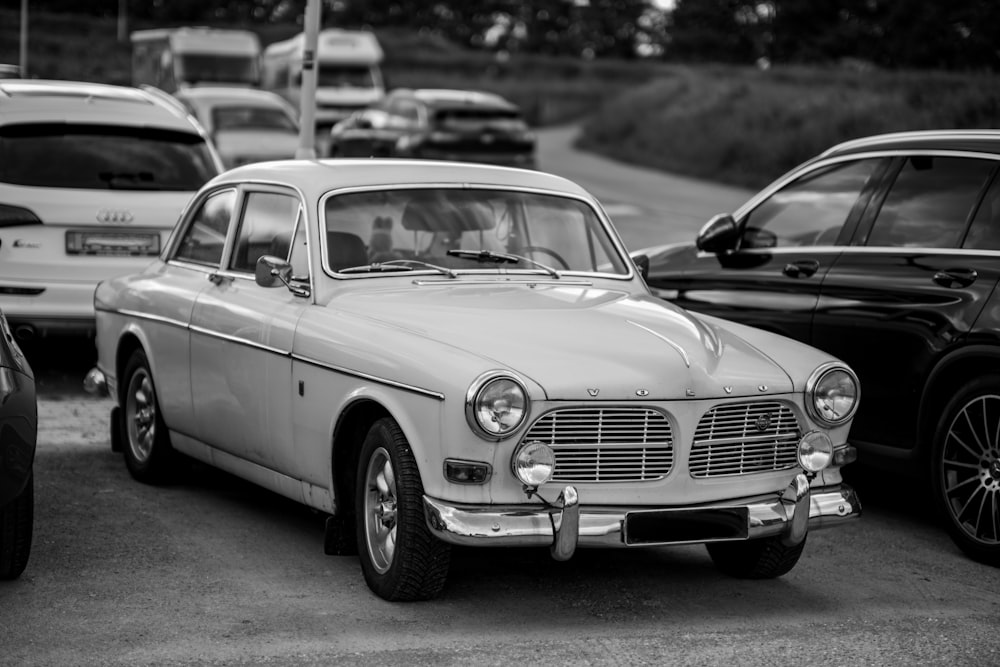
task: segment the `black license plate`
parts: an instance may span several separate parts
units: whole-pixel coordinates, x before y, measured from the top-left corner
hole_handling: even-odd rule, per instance
[[[130,256],[157,256],[160,251],[160,235],[154,232],[67,231],[66,236],[66,252],[70,255]]]
[[[704,541],[746,539],[749,535],[749,515],[746,507],[718,507],[714,508],[690,508],[628,512],[625,517],[623,535],[624,542],[630,545],[695,543]]]

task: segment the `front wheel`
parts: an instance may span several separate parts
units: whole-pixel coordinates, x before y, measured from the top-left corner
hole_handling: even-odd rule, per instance
[[[770,537],[745,541],[710,543],[706,545],[709,554],[717,568],[724,573],[734,577],[746,579],[767,579],[779,577],[787,573],[797,564],[805,545],[805,539],[793,547],[783,544],[780,537]]]
[[[978,561],[1000,567],[1000,376],[987,376],[975,380],[960,390],[946,405],[935,433],[931,462],[932,484],[935,502],[944,515],[946,528],[954,541],[965,554]]]
[[[25,568],[29,557],[33,530],[33,512],[34,508],[33,475],[29,475],[24,488],[10,503],[0,509],[0,580],[10,580],[18,578]]]
[[[142,349],[134,351],[126,364],[124,374],[124,393],[122,397],[122,412],[120,420],[122,451],[127,468],[134,478],[144,483],[162,483],[168,478],[174,463],[174,455],[169,439],[166,427],[160,412],[152,375],[146,355]]]
[[[373,424],[363,443],[359,463],[356,494],[358,551],[364,576],[370,588],[382,598],[392,601],[426,600],[437,596],[444,587],[450,562],[450,547],[433,536],[425,524],[423,505],[423,487],[415,460],[407,440],[396,422],[390,418],[382,418]]]

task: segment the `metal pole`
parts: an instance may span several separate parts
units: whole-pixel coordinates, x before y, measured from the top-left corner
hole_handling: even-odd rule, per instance
[[[27,47],[28,39],[28,0],[21,0],[20,44],[19,58],[20,76],[23,78],[28,78],[28,51]]]
[[[299,144],[295,155],[297,159],[316,159],[315,140],[315,100],[317,81],[316,56],[320,18],[320,0],[307,0],[304,27],[304,41],[300,109],[300,121]]]
[[[127,0],[119,0],[118,5],[117,34],[117,38],[119,42],[123,42],[128,39],[127,30]]]

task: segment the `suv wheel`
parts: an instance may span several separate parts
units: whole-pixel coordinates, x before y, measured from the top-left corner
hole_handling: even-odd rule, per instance
[[[932,480],[935,502],[944,514],[948,531],[960,549],[973,559],[1000,567],[1000,375],[981,377],[963,387],[946,405],[935,433],[932,455]]]

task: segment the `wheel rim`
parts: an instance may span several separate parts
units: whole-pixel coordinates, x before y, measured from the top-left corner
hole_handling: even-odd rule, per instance
[[[384,574],[392,565],[396,546],[397,528],[397,503],[395,474],[388,452],[383,448],[378,448],[369,459],[365,477],[366,489],[364,499],[364,507],[366,546],[372,565],[380,574]]]
[[[139,369],[132,376],[128,388],[125,412],[125,420],[127,428],[129,448],[134,458],[139,462],[146,462],[151,454],[156,434],[156,407],[155,396],[151,379],[147,369]]]
[[[993,546],[1000,545],[1000,395],[982,395],[970,401],[959,411],[948,430],[942,453],[941,468],[942,489],[950,518],[967,536],[979,543]]]

